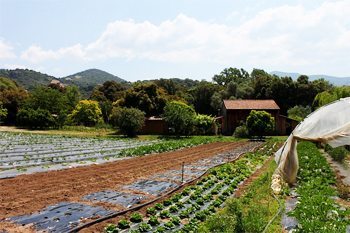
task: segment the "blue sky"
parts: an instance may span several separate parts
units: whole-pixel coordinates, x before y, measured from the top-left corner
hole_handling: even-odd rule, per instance
[[[0,68],[29,68],[59,77],[65,76],[90,68],[98,68],[116,75],[129,81],[157,78],[178,78],[209,79],[226,67],[241,67],[249,71],[256,67],[270,72],[276,70],[309,74],[326,74],[340,76],[350,76],[350,14],[350,1],[319,1],[315,0],[301,1],[255,1],[247,0],[243,1],[225,0],[209,1],[203,0],[132,0],[128,1],[56,0],[0,0]]]

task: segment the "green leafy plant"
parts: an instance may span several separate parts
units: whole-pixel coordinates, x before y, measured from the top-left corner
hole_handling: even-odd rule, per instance
[[[142,216],[140,213],[136,212],[134,213],[132,213],[130,219],[131,222],[136,223],[141,222],[143,217]]]
[[[145,223],[141,223],[138,228],[139,231],[142,232],[147,232],[151,230],[152,228],[149,224]]]
[[[150,220],[149,218],[148,222],[151,226],[155,226],[159,225],[159,222],[157,216],[150,216]]]
[[[104,229],[104,233],[117,233],[119,232],[116,225],[112,224],[108,224]]]
[[[126,229],[130,227],[129,221],[125,219],[123,219],[119,221],[118,224],[118,228],[122,229]]]

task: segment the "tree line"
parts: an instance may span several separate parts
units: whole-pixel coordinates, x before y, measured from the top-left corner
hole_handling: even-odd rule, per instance
[[[204,126],[216,116],[220,114],[223,99],[274,99],[281,109],[281,114],[300,120],[316,108],[338,98],[350,95],[349,87],[335,87],[322,78],[311,82],[307,76],[301,75],[296,81],[289,77],[279,77],[268,73],[260,69],[255,69],[250,73],[242,69],[230,67],[213,76],[212,81],[200,81],[188,79],[158,79],[147,81],[139,81],[132,83],[118,83],[114,81],[106,81],[101,85],[97,85],[87,99],[82,99],[79,89],[75,86],[69,86],[63,87],[57,84],[51,84],[47,86],[39,86],[29,93],[14,82],[5,78],[0,78],[0,121],[9,124],[33,128],[58,128],[64,125],[77,125],[94,126],[98,124],[108,124],[120,126],[126,122],[121,119],[129,118],[133,119],[154,116],[164,117],[168,120],[172,118],[174,122],[182,120],[184,124],[198,125],[191,132],[197,131],[206,132],[208,126]],[[174,129],[178,125],[174,123],[172,128],[179,134],[190,134],[180,129]],[[168,115],[172,112],[182,112],[181,119]],[[129,125],[138,125],[137,130],[141,123],[129,122]],[[184,120],[186,117],[194,120]]]

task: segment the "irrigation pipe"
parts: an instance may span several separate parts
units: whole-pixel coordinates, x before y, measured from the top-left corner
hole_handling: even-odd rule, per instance
[[[152,200],[122,211],[110,214],[92,221],[76,227],[66,232],[67,233],[74,233],[79,231],[83,229],[96,224],[104,221],[124,214],[133,211],[137,210],[143,207],[151,204],[175,192],[183,187],[200,179],[208,173],[210,169],[212,169],[221,166],[226,163],[222,163],[214,166],[206,170],[203,174],[198,177],[181,184],[174,189]],[[239,154],[236,158],[233,159],[228,161],[227,163],[236,161],[238,159],[244,154],[250,152],[254,151],[259,147],[262,145],[258,145],[254,147],[254,148],[247,152],[243,152]]]

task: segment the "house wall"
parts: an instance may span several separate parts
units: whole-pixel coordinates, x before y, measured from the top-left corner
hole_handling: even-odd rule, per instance
[[[143,127],[141,131],[142,134],[158,134],[160,135],[169,133],[168,132],[168,127],[166,123],[163,119],[147,119],[145,120],[145,124]]]

